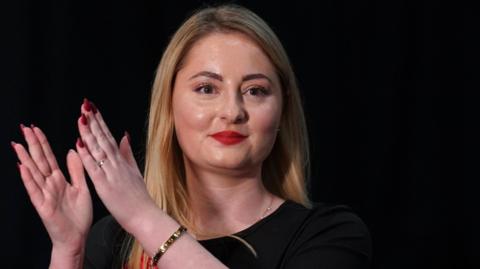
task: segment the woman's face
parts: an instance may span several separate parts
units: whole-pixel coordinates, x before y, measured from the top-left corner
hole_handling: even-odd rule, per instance
[[[282,99],[281,87],[274,68],[270,61],[260,48],[245,35],[238,33],[213,33],[199,40],[188,53],[183,64],[176,77],[173,93],[173,111],[176,134],[188,165],[192,165],[212,170],[248,171],[259,167],[269,154],[274,144],[281,117]]]

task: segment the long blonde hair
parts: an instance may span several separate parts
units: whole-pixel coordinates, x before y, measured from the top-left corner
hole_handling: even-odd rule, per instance
[[[263,163],[262,172],[262,180],[267,190],[273,194],[287,200],[291,200],[309,207],[310,203],[306,189],[306,180],[309,176],[309,164],[308,137],[302,104],[294,73],[286,53],[278,38],[267,24],[257,15],[244,7],[229,4],[201,9],[183,23],[173,36],[165,51],[158,67],[152,91],[149,116],[144,177],[148,191],[159,207],[170,216],[194,233],[196,229],[189,213],[188,196],[182,152],[175,135],[172,111],[172,91],[176,76],[189,49],[200,39],[213,32],[239,32],[251,38],[266,54],[275,68],[281,84],[284,99],[279,132],[271,153]],[[128,254],[128,268],[140,269],[140,260],[148,260],[140,244],[131,236],[124,241],[124,246],[132,246]]]

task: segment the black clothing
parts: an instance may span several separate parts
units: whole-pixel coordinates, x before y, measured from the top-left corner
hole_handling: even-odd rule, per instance
[[[311,210],[297,203],[290,201],[285,201],[277,210],[248,228],[235,234],[248,242],[256,251],[257,257],[242,243],[237,239],[229,237],[223,237],[198,241],[202,245],[223,263],[230,268],[267,269],[271,268],[286,269],[311,269],[315,268],[330,269],[340,269],[369,268],[371,255],[371,241],[369,231],[361,219],[345,206],[320,203],[315,204]],[[107,216],[94,225],[87,240],[85,263],[85,268],[92,269],[110,269],[115,259],[119,258],[118,253],[124,237],[124,233],[119,225],[111,216]],[[120,265],[115,268],[120,269]]]

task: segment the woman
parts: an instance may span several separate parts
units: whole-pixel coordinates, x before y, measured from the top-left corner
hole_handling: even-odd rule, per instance
[[[67,183],[56,162],[45,136],[38,127],[21,127],[28,145],[28,152],[21,144],[11,143],[20,160],[19,169],[28,194],[41,217],[52,241],[51,268],[105,268],[231,268],[367,268],[370,256],[370,240],[367,229],[360,219],[345,207],[322,204],[311,206],[305,189],[308,155],[307,133],[298,89],[286,54],[278,39],[264,21],[247,9],[232,4],[200,10],[187,20],[174,35],[160,62],[152,92],[144,175],[139,170],[132,154],[128,134],[117,145],[98,109],[88,99],[82,104],[78,127],[80,135],[75,148],[68,153],[67,162],[72,184]],[[92,216],[91,200],[82,169],[87,171],[99,196],[111,214],[98,222],[90,231]]]

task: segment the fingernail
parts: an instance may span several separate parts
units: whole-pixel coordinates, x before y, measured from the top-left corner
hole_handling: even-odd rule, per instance
[[[23,135],[25,136],[25,134],[24,130],[25,126],[22,124],[20,124],[20,129]]]
[[[33,130],[35,126],[36,125],[32,124],[30,126]]]
[[[82,138],[77,138],[77,144],[80,148],[84,148],[84,144],[82,140],[80,139]]]
[[[95,115],[98,111],[97,108],[93,102],[90,102],[92,109],[92,111]]]
[[[92,110],[92,107],[90,101],[86,98],[84,98],[83,105],[85,110],[88,112]]]
[[[81,118],[80,120],[83,125],[87,125],[88,121],[86,116],[82,113]]]
[[[124,136],[126,136],[129,144],[131,143],[131,138],[128,132],[126,130],[124,133]]]
[[[16,153],[15,147],[16,143],[14,141],[10,141],[12,142],[10,143],[12,148],[15,153]]]

